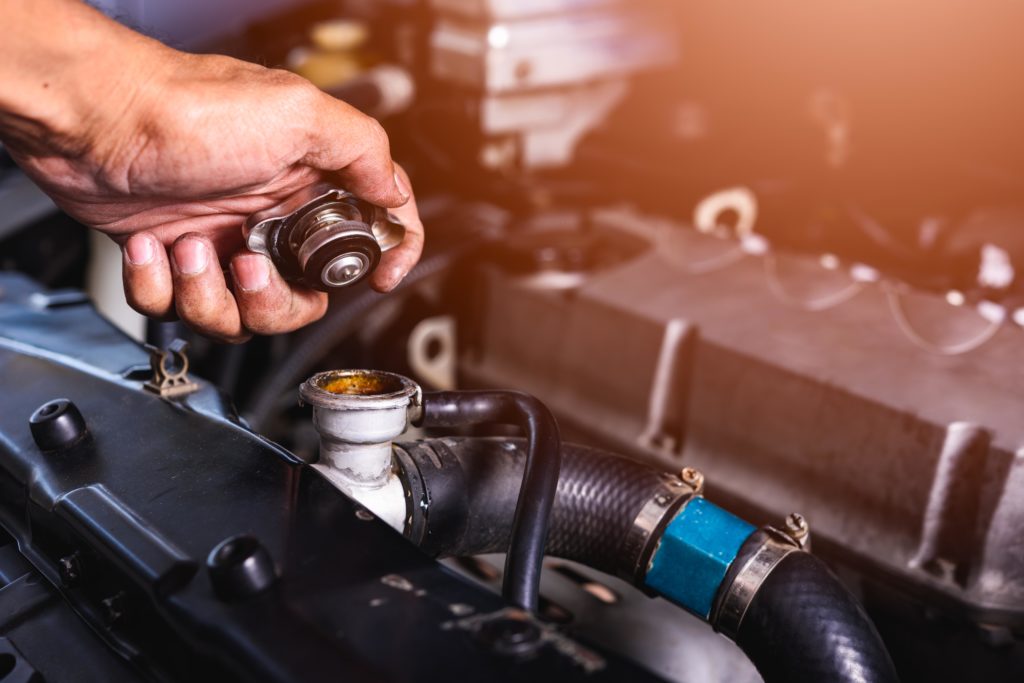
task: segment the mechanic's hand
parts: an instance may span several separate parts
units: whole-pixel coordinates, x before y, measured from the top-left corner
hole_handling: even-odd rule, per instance
[[[129,63],[108,92],[97,92],[81,127],[59,136],[31,135],[31,128],[10,142],[12,154],[29,175],[71,216],[106,233],[123,247],[125,296],[136,310],[155,319],[178,316],[199,333],[227,341],[243,341],[253,333],[267,334],[291,331],[322,317],[328,304],[326,294],[284,282],[267,257],[244,250],[240,226],[248,215],[276,205],[301,188],[327,177],[366,200],[390,208],[406,227],[405,243],[385,254],[370,283],[381,292],[393,288],[415,264],[422,250],[423,232],[406,174],[391,161],[387,136],[378,122],[324,93],[298,76],[224,57],[188,55],[140,38]]]

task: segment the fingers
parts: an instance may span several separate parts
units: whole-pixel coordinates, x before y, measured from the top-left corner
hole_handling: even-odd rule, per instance
[[[381,292],[388,292],[395,288],[420,259],[424,243],[424,229],[418,213],[415,197],[410,194],[409,201],[403,206],[394,209],[390,212],[403,223],[406,231],[405,236],[401,244],[382,255],[381,261],[371,277],[370,286]],[[401,167],[396,165],[396,173],[406,187],[410,187],[406,173]]]
[[[164,247],[149,233],[142,232],[133,235],[122,244],[123,262],[123,281],[126,299],[130,306],[143,315],[157,319],[163,319],[172,315],[174,311],[173,287],[169,262]]]
[[[171,270],[175,306],[180,318],[194,330],[205,336],[233,343],[245,341],[251,335],[244,327],[236,300],[229,290],[212,244],[206,237],[196,233],[187,233],[176,240],[171,249]]]
[[[231,261],[233,292],[229,288],[212,243],[206,236],[191,232],[176,239],[169,252],[150,233],[135,233],[122,246],[124,258],[123,275],[126,298],[133,308],[146,316],[161,319],[177,316],[196,332],[217,340],[235,343],[247,340],[253,334],[272,334],[290,332],[317,320],[327,311],[327,294],[287,284],[265,256],[248,252],[239,253]]]
[[[338,174],[344,187],[361,198],[384,207],[395,208],[405,204],[411,195],[407,179],[399,175],[391,158],[390,148],[387,134],[378,122],[339,100],[318,91],[314,99],[314,105],[310,110],[313,114],[310,124],[311,139],[308,152],[303,161],[318,170]]]
[[[268,258],[261,254],[244,252],[235,256],[230,264],[235,284],[235,297],[244,327],[257,334],[272,334],[292,331],[317,320],[323,316],[327,308],[328,298],[325,293],[290,285],[283,280]]]

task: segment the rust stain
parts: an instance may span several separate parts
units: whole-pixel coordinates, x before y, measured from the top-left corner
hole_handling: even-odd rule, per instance
[[[402,390],[402,386],[392,378],[374,373],[360,373],[329,375],[318,382],[320,388],[330,393],[344,395],[371,396],[392,393]]]

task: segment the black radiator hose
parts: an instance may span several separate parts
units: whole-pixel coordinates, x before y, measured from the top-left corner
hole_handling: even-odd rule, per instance
[[[747,610],[735,640],[755,665],[767,683],[787,681],[793,683],[897,683],[898,677],[880,636],[864,610],[821,560],[805,552],[794,552],[783,558],[762,583]]]
[[[414,525],[414,541],[435,556],[467,556],[504,551],[508,547],[512,531],[510,521],[517,502],[526,459],[526,442],[521,439],[499,438],[442,438],[401,445],[403,456],[408,455],[415,465],[426,503],[418,508],[426,515],[421,526]],[[670,510],[684,490],[670,487],[665,474],[622,457],[580,445],[562,444],[561,470],[550,518],[550,528],[544,554],[566,558],[611,574],[632,575],[643,547],[630,552],[628,539],[640,511],[656,497],[664,496],[664,509]]]
[[[898,683],[898,678],[881,638],[863,609],[826,566],[816,557],[792,547],[757,587],[736,632],[730,635],[749,657],[767,683]],[[690,498],[690,490],[658,470],[616,455],[576,444],[563,444],[561,470],[551,514],[546,554],[568,559],[644,586],[644,575],[669,522]],[[503,551],[510,544],[512,512],[515,508],[526,459],[525,441],[516,438],[443,438],[399,445],[399,458],[414,496],[422,502],[409,536],[425,550],[436,556],[464,556]],[[758,530],[744,543],[718,589],[718,603],[729,591],[743,583],[744,567],[772,535]],[[646,543],[637,542],[637,523],[656,500],[661,519],[651,524]],[[717,612],[709,620],[717,628]]]
[[[528,435],[525,471],[514,478],[519,492],[513,502],[514,513],[507,517],[511,522],[505,569],[504,598],[525,609],[535,612],[538,606],[540,576],[548,533],[550,515],[560,474],[561,442],[557,422],[544,404],[528,394],[509,391],[438,391],[423,394],[422,416],[416,424],[425,428],[445,428],[496,423],[518,425]]]

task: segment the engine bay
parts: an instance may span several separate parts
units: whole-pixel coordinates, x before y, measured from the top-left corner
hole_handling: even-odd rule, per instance
[[[397,221],[334,189],[313,199],[365,220],[359,260],[326,263],[309,198],[246,225],[247,243],[331,298],[325,317],[304,329],[234,345],[211,342],[175,321],[144,320],[125,307],[118,254],[60,211],[0,152],[0,528],[0,662],[14,681],[338,680],[879,681],[1017,681],[1024,675],[1024,393],[1024,299],[1015,268],[1024,261],[1024,148],[1016,129],[1024,109],[1017,7],[995,2],[928,7],[877,2],[732,6],[709,2],[388,0],[241,5],[222,31],[183,32],[185,46],[289,69],[384,123],[395,155],[413,179],[427,238],[423,259],[393,292],[380,295],[360,281],[400,238]],[[142,11],[120,19],[159,35]]]

